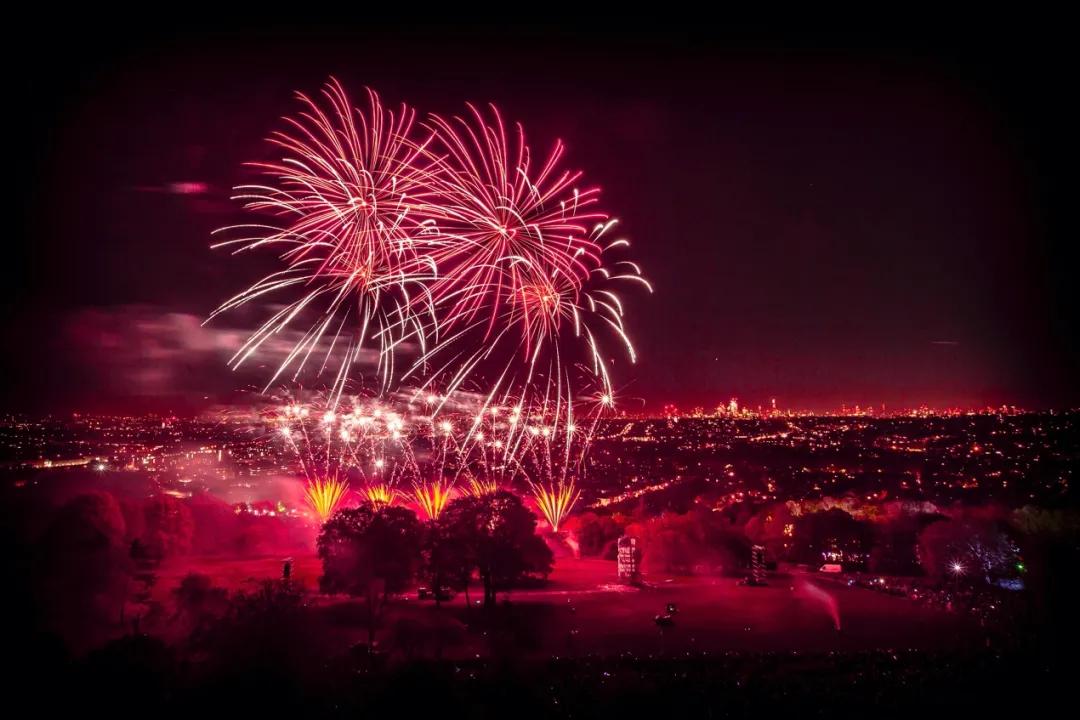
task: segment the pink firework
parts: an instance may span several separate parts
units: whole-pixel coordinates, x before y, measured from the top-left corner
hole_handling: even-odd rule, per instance
[[[607,346],[616,343],[633,363],[635,352],[623,322],[624,306],[620,292],[627,282],[650,286],[635,263],[613,257],[629,243],[609,237],[617,222],[599,208],[599,188],[581,187],[582,173],[561,168],[565,148],[559,141],[542,161],[535,164],[520,124],[509,134],[496,108],[486,114],[471,106],[468,118],[434,116],[424,125],[416,124],[411,109],[386,110],[371,90],[364,110],[354,109],[340,85],[332,79],[315,99],[298,95],[303,108],[269,139],[279,159],[251,164],[266,180],[237,188],[236,197],[262,219],[218,231],[228,238],[217,244],[241,253],[266,247],[278,251],[282,266],[221,305],[210,317],[260,300],[278,303],[232,358],[234,369],[257,354],[276,356],[267,389],[289,372],[295,382],[306,368],[327,374],[331,407],[341,399],[353,366],[366,351],[375,358],[382,394],[408,378],[420,393],[429,393],[437,380],[449,395],[472,381],[496,394],[539,395],[597,382],[611,395],[609,368],[615,355]]]
[[[432,253],[440,272],[431,288],[441,321],[439,337],[415,366],[452,374],[451,390],[472,374],[487,375],[519,393],[539,378],[562,385],[575,362],[590,366],[590,375],[610,387],[606,366],[610,359],[602,343],[610,334],[618,337],[633,362],[633,347],[623,325],[623,303],[615,291],[620,281],[636,281],[648,286],[636,264],[626,261],[608,262],[611,251],[628,244],[625,240],[610,241],[606,235],[616,223],[599,209],[599,188],[578,189],[581,173],[560,168],[565,146],[559,141],[543,162],[535,166],[521,126],[510,137],[497,110],[492,105],[490,119],[470,105],[471,119],[432,117],[429,125],[436,137],[426,150],[439,170],[432,174],[441,202],[438,244]]]
[[[522,126],[518,124],[511,143],[498,110],[492,106],[490,123],[478,109],[470,105],[472,119],[432,117],[431,126],[436,134],[438,150],[446,151],[441,163],[448,217],[440,228],[449,241],[435,254],[444,273],[433,287],[439,299],[452,298],[455,321],[467,321],[484,314],[488,336],[495,330],[505,305],[515,309],[527,325],[531,316],[548,314],[530,302],[527,294],[551,285],[553,277],[561,277],[568,286],[578,291],[600,263],[601,246],[590,237],[590,228],[609,219],[598,208],[599,188],[576,189],[582,173],[558,169],[565,147],[558,141],[540,167],[534,169]]]
[[[438,213],[425,141],[412,140],[414,112],[403,105],[397,113],[384,109],[375,93],[369,90],[367,112],[354,108],[336,79],[323,88],[321,102],[298,93],[304,108],[296,117],[285,118],[288,130],[274,133],[269,140],[282,157],[276,162],[250,163],[267,178],[265,183],[238,187],[236,196],[248,210],[265,214],[269,221],[230,227],[217,231],[232,236],[214,247],[231,246],[236,254],[264,247],[278,248],[283,266],[220,306],[210,317],[256,300],[289,296],[284,305],[256,330],[231,360],[234,367],[244,362],[272,338],[289,329],[295,333],[268,387],[290,367],[295,379],[313,354],[322,357],[320,373],[332,358],[338,365],[334,387],[339,395],[350,366],[365,345],[377,346],[384,387],[391,383],[394,349],[405,339],[420,333],[430,318],[419,318],[429,305],[429,284],[436,279],[435,261],[425,249]]]

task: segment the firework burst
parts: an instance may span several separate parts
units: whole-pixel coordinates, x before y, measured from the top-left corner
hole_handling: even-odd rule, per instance
[[[493,105],[487,115],[471,105],[467,118],[434,116],[419,125],[411,109],[387,110],[371,90],[364,110],[355,109],[339,83],[332,79],[316,98],[298,94],[302,109],[268,139],[280,158],[250,165],[264,177],[262,183],[239,186],[235,195],[259,220],[220,229],[218,247],[230,247],[236,255],[264,248],[276,249],[283,266],[223,303],[210,317],[262,300],[280,303],[231,358],[234,369],[258,353],[281,352],[268,388],[288,373],[295,382],[306,368],[332,376],[332,396],[341,397],[354,364],[373,352],[383,392],[409,377],[426,392],[434,377],[450,376],[449,393],[471,378],[523,395],[538,382],[561,384],[575,379],[567,370],[579,362],[610,391],[608,341],[617,339],[633,363],[635,353],[624,323],[623,284],[648,284],[636,263],[611,257],[629,244],[610,235],[616,221],[599,207],[599,188],[581,187],[582,173],[562,168],[565,147],[559,141],[541,162],[535,162],[520,124],[510,133]]]
[[[397,113],[384,108],[375,92],[368,90],[368,111],[355,110],[336,79],[325,85],[319,101],[298,93],[303,109],[296,117],[286,118],[287,130],[274,133],[269,140],[282,159],[249,164],[264,175],[266,183],[239,186],[235,196],[248,210],[262,214],[268,220],[224,228],[217,232],[229,237],[214,247],[233,247],[234,255],[264,247],[277,248],[284,266],[221,305],[211,316],[272,296],[292,296],[250,337],[230,361],[235,369],[282,331],[300,324],[300,339],[291,346],[267,387],[291,367],[295,380],[313,355],[322,356],[320,374],[332,360],[338,363],[334,387],[340,395],[350,368],[366,344],[378,346],[378,364],[384,387],[392,381],[394,349],[411,336],[423,343],[421,315],[428,306],[428,284],[436,279],[436,268],[422,239],[438,216],[423,141],[410,141],[415,113],[403,105]]]
[[[440,299],[451,298],[455,321],[466,321],[482,316],[490,335],[498,324],[504,303],[519,310],[526,327],[533,316],[544,316],[543,303],[555,298],[547,291],[551,276],[557,274],[579,288],[598,262],[602,247],[589,239],[589,227],[608,218],[597,209],[599,189],[576,190],[581,173],[558,169],[565,148],[559,141],[540,168],[533,168],[523,129],[519,124],[511,142],[498,110],[492,105],[490,119],[470,104],[471,119],[432,117],[431,125],[443,154],[440,166],[448,212],[441,231],[455,242],[447,242],[435,255],[446,272],[433,286]]]
[[[563,168],[565,148],[559,141],[546,156],[533,156],[521,124],[509,131],[496,107],[484,112],[470,104],[466,117],[432,117],[420,124],[407,106],[392,112],[369,90],[365,109],[354,108],[341,86],[332,79],[315,98],[297,95],[303,108],[269,139],[278,159],[251,164],[263,181],[238,187],[235,197],[260,220],[221,229],[219,246],[239,253],[274,248],[283,266],[221,305],[210,317],[261,301],[280,303],[230,360],[234,368],[277,345],[283,355],[266,387],[289,374],[294,382],[307,367],[328,375],[326,396],[316,403],[289,402],[272,413],[273,430],[295,454],[308,483],[308,500],[321,518],[333,511],[350,490],[377,507],[409,499],[429,518],[437,518],[458,488],[478,496],[524,484],[555,531],[579,499],[586,455],[600,415],[612,405],[612,343],[634,363],[637,357],[624,323],[623,288],[636,283],[652,291],[638,264],[618,256],[630,243],[614,236],[615,220],[601,208],[599,188],[583,184],[583,173]],[[377,358],[378,396],[401,401],[400,405],[345,395],[352,367],[370,350]],[[456,400],[468,385],[486,388],[470,408]],[[584,387],[599,387],[592,397],[581,395]],[[396,394],[408,379],[410,392]]]
[[[628,245],[627,240],[607,238],[616,221],[598,208],[599,188],[578,189],[581,173],[560,168],[564,147],[559,141],[544,161],[534,167],[522,127],[517,125],[512,141],[497,109],[492,105],[490,119],[472,105],[470,119],[433,116],[428,126],[436,137],[427,150],[437,171],[433,175],[442,204],[438,246],[432,251],[440,276],[430,287],[442,322],[441,335],[407,374],[426,367],[453,374],[450,390],[475,373],[498,377],[495,388],[523,394],[539,377],[561,384],[572,377],[566,370],[581,361],[610,392],[604,339],[613,333],[622,343],[632,363],[637,358],[623,322],[624,306],[616,291],[622,282],[637,282],[652,290],[635,262],[609,260],[612,253]]]

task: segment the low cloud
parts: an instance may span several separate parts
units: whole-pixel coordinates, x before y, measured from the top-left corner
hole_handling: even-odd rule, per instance
[[[261,390],[303,335],[299,330],[285,330],[272,336],[238,369],[232,370],[228,364],[252,331],[219,323],[203,324],[204,317],[147,305],[126,305],[117,307],[85,309],[70,317],[64,328],[61,352],[71,353],[79,365],[83,375],[96,385],[95,391],[104,396],[144,398],[202,398],[208,401],[220,401],[223,396],[246,390]],[[298,380],[312,387],[331,384],[341,361],[341,344],[332,351],[329,338],[313,351]],[[378,351],[368,350],[360,353],[353,365],[352,378],[374,373]],[[292,382],[297,362],[279,377],[279,384]],[[332,353],[321,375],[327,351]]]

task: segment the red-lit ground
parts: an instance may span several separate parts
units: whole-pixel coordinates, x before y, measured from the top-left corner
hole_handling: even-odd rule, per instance
[[[502,593],[494,623],[477,610],[467,611],[463,593],[437,611],[432,601],[418,601],[414,592],[393,600],[383,620],[380,642],[388,647],[401,627],[409,627],[414,635],[426,636],[437,626],[448,630],[447,655],[487,653],[504,638],[506,645],[544,653],[676,653],[725,650],[804,651],[953,647],[979,641],[978,629],[965,618],[898,597],[841,585],[795,573],[770,575],[768,587],[741,587],[731,578],[693,577],[650,577],[645,589],[632,589],[615,583],[615,562],[560,557],[547,585],[538,589],[513,591],[505,607]],[[184,573],[194,571],[209,574],[217,584],[238,590],[281,575],[281,557],[239,561],[204,559],[162,569],[155,594],[163,600]],[[344,598],[322,597],[316,602],[343,648],[367,640],[361,604]],[[315,590],[321,568],[316,556],[294,557],[292,578]],[[815,583],[837,602],[842,628],[838,633],[824,601],[804,584]],[[669,602],[679,606],[673,625],[662,632],[653,620]],[[478,586],[470,591],[473,602],[482,595]]]

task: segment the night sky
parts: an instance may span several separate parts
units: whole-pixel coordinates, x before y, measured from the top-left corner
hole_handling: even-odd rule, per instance
[[[248,178],[241,163],[267,156],[263,139],[295,105],[293,90],[316,91],[332,73],[357,97],[368,84],[388,102],[446,114],[461,111],[465,100],[497,102],[506,118],[523,122],[536,152],[562,137],[569,147],[567,163],[604,188],[604,205],[617,216],[657,293],[630,301],[628,321],[642,360],[618,368],[616,385],[655,408],[669,402],[710,407],[737,395],[745,404],[821,409],[858,404],[1064,407],[1077,402],[1077,314],[1068,307],[1077,255],[1063,219],[1067,80],[1062,46],[1013,26],[1007,43],[992,28],[960,34],[940,27],[927,37],[898,27],[888,34],[807,27],[730,29],[711,35],[672,30],[369,27],[352,31],[345,23],[333,29],[187,30],[50,34],[50,52],[7,68],[17,130],[7,136],[20,169],[5,297],[8,372],[0,410],[187,410],[231,398],[230,391],[260,377],[231,374],[224,365],[224,338],[197,325],[216,305],[255,278],[253,266],[209,249],[211,230],[238,218],[228,190]],[[204,183],[207,191],[183,195],[169,190],[174,183]],[[235,330],[254,320],[240,313],[223,326]]]

